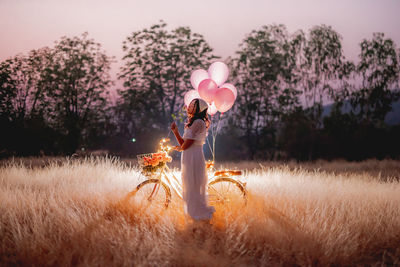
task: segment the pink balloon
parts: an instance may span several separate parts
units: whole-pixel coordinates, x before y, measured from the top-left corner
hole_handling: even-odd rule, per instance
[[[227,88],[230,89],[234,94],[236,100],[237,97],[237,91],[236,87],[232,84],[228,83],[226,83],[221,86],[219,87],[223,88]]]
[[[219,86],[223,84],[227,79],[229,75],[229,69],[225,63],[221,62],[215,62],[211,64],[208,70],[208,72],[210,79],[214,80],[217,85]]]
[[[215,105],[218,111],[219,111],[222,113],[223,113],[229,110],[233,105],[235,101],[235,97],[233,93],[230,89],[226,88],[220,88],[215,92],[214,99]]]
[[[193,87],[193,88],[197,90],[200,83],[202,81],[206,79],[209,79],[209,75],[207,71],[203,69],[200,69],[193,71],[190,78],[190,81]]]
[[[218,110],[217,109],[214,102],[212,102],[211,106],[210,104],[208,109],[207,112],[208,114],[212,116],[217,113]]]
[[[194,99],[196,98],[200,98],[200,96],[198,92],[199,91],[193,90],[189,90],[189,91],[185,93],[184,98],[184,102],[186,106],[189,106],[190,102]]]
[[[218,87],[216,83],[213,80],[209,79],[208,79],[201,81],[198,87],[198,91],[201,98],[205,100],[206,102],[210,103],[213,101],[215,92]]]

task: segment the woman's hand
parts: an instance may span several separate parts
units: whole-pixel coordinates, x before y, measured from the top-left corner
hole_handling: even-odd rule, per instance
[[[171,127],[170,125],[172,131],[174,132],[178,130],[178,128],[175,122],[171,123]]]
[[[175,150],[179,152],[183,151],[182,147],[180,146],[175,146],[174,145],[173,150]]]
[[[196,140],[191,139],[188,139],[184,140],[184,141],[181,146],[175,146],[173,149],[178,151],[181,152],[185,150],[186,150],[192,146],[195,141]]]

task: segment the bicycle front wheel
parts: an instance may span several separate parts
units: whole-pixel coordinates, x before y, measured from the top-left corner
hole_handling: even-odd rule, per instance
[[[136,189],[129,193],[126,198],[126,201],[133,202],[138,205],[143,206],[161,207],[168,208],[171,201],[171,192],[168,186],[164,183],[158,179],[148,179],[138,185]]]
[[[228,177],[224,177],[222,178],[218,178],[209,183],[208,188],[208,196],[210,203],[215,204],[233,204],[233,203],[241,205],[246,205],[247,201],[247,192],[243,184],[236,180]]]

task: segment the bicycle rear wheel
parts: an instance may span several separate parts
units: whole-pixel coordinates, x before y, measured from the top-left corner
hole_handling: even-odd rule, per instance
[[[125,200],[129,202],[133,202],[138,205],[143,206],[161,207],[168,208],[171,201],[171,192],[168,186],[164,183],[158,179],[148,179],[138,185],[135,190],[131,191],[127,196]]]
[[[208,184],[208,196],[210,204],[233,204],[246,205],[247,201],[247,192],[243,184],[236,180],[228,177],[224,177],[222,178],[218,178],[214,180]]]

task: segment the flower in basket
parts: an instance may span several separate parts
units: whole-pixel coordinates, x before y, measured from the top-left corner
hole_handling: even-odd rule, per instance
[[[168,138],[163,138],[160,142],[158,151],[156,153],[146,154],[148,155],[142,157],[141,160],[141,164],[145,173],[151,173],[155,172],[159,169],[164,167],[167,162],[172,162],[172,157],[171,157],[167,154],[172,150],[171,146],[170,146],[166,144],[169,140]]]
[[[166,162],[170,162],[172,161],[172,157],[171,157],[165,152],[158,152],[152,154],[148,157],[143,157],[144,166],[148,166],[155,167],[157,168],[151,168],[152,171],[154,171],[158,168],[156,167],[162,167]]]
[[[156,152],[158,153],[154,153],[153,156],[154,157],[161,162],[165,163],[166,162],[170,162],[172,161],[172,157],[169,156],[167,152]]]
[[[144,165],[147,166],[151,165],[151,162],[152,158],[150,157],[143,157]]]

